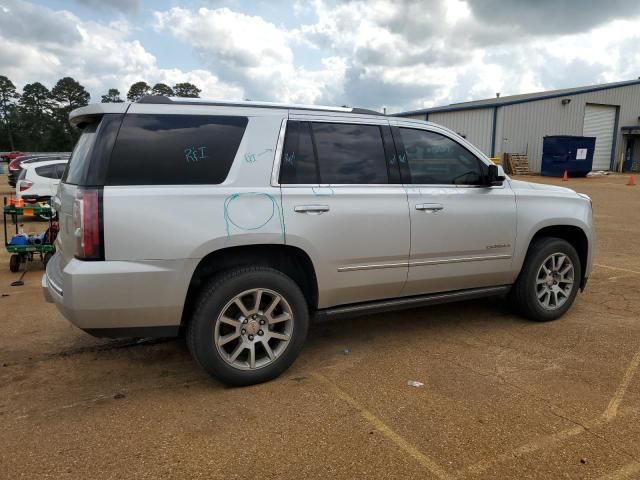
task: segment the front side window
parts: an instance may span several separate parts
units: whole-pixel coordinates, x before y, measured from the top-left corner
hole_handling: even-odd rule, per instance
[[[469,151],[453,140],[441,134],[429,131],[407,128],[400,128],[399,130],[406,154],[406,162],[410,172],[412,184],[467,185],[482,185],[488,173],[488,167]]]
[[[248,122],[247,117],[191,115],[176,115],[128,114],[123,121],[109,163],[106,181],[106,185],[158,185],[219,184],[225,180],[235,157]]]

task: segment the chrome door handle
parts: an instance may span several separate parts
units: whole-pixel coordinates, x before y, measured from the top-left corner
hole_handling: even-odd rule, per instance
[[[300,213],[321,214],[330,210],[330,207],[327,205],[299,205],[294,207],[294,211]]]
[[[421,204],[417,204],[415,205],[415,209],[421,211],[426,211],[435,212],[443,210],[443,205],[438,203],[425,203]]]

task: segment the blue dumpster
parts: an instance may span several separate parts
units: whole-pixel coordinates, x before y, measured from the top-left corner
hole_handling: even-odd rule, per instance
[[[561,177],[565,170],[571,177],[579,177],[584,176],[592,170],[593,157],[595,148],[596,137],[570,136],[544,136],[541,172],[542,176],[548,176]]]

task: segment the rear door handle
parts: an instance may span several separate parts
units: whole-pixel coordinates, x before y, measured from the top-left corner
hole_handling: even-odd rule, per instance
[[[327,205],[299,205],[294,207],[294,211],[298,213],[321,214],[330,210],[330,207]]]
[[[415,209],[421,211],[426,211],[435,212],[443,210],[443,205],[439,203],[425,203],[421,204],[417,204],[415,205]]]

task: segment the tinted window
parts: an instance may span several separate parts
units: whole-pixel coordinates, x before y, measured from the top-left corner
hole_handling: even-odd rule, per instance
[[[399,128],[406,155],[406,160],[411,174],[411,184],[442,184],[475,185],[482,184],[489,168],[470,152],[453,140],[438,133],[415,129]]]
[[[48,166],[44,166],[35,168],[36,174],[42,177],[56,179],[60,178],[57,176],[56,169],[56,165],[46,165]]]
[[[326,123],[313,123],[312,127],[318,159],[318,164],[321,183],[344,184],[366,184],[387,183],[388,179],[384,147],[379,126],[350,124]]]
[[[55,170],[56,178],[60,179],[63,175],[66,168],[66,163],[55,164]]]
[[[317,167],[314,154],[309,122],[288,121],[280,169],[280,183],[285,184],[318,184]]]
[[[68,166],[63,179],[66,183],[77,185],[82,183],[85,173],[89,166],[90,160],[90,151],[95,141],[98,123],[94,123],[85,127],[73,151],[69,161]]]
[[[191,115],[125,115],[109,164],[106,185],[161,185],[184,184],[218,184],[224,181],[233,162],[248,121],[246,117],[201,116]]]

